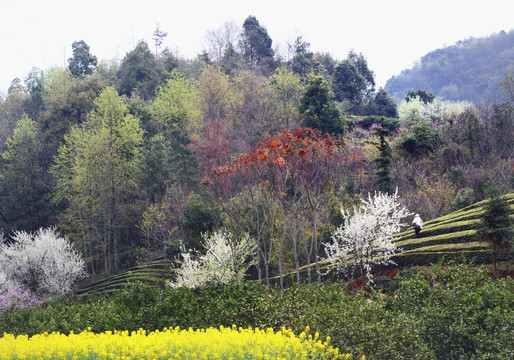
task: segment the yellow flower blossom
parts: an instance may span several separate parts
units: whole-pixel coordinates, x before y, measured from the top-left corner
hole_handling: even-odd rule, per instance
[[[67,335],[56,333],[46,333],[29,337],[25,335],[15,336],[6,333],[0,339],[0,360],[43,359],[72,359],[81,360],[86,359],[141,360],[162,359],[194,359],[198,360],[217,359],[223,360],[234,359],[253,359],[257,360],[274,359],[290,360],[295,359],[350,359],[352,354],[339,354],[339,350],[329,345],[330,338],[325,342],[319,340],[319,334],[306,336],[304,331],[297,338],[290,329],[283,328],[276,333],[272,328],[263,329],[241,328],[234,325],[228,328],[222,326],[218,329],[191,329],[183,330],[178,327],[149,332],[143,329],[135,331],[108,331],[98,334],[92,333],[90,328],[78,334],[71,332]]]

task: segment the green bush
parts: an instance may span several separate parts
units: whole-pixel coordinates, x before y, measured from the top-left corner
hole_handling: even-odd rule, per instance
[[[297,335],[310,325],[311,333],[319,333],[322,338],[330,335],[332,344],[357,357],[365,353],[367,359],[474,359],[513,358],[514,346],[511,340],[514,336],[514,279],[489,279],[486,268],[475,268],[469,265],[451,263],[446,265],[438,264],[428,271],[406,270],[393,280],[376,281],[380,291],[350,293],[344,284],[334,283],[313,284],[287,288],[284,292],[278,288],[267,288],[254,282],[247,282],[241,285],[218,285],[192,289],[186,288],[164,289],[141,283],[131,283],[110,295],[55,300],[37,308],[4,311],[0,315],[0,332],[32,335],[46,331],[79,332],[89,327],[96,332],[111,330],[160,329],[173,326],[200,328],[237,325],[244,327],[274,328],[278,330],[283,326],[291,328]]]
[[[466,264],[451,263],[447,265],[438,264],[432,268],[429,274],[418,273],[413,276],[400,280],[398,295],[387,298],[387,305],[393,312],[408,313],[416,311],[418,315],[421,337],[430,347],[438,359],[514,359],[514,345],[512,341],[514,337],[514,297],[512,293],[514,284],[512,279],[491,280],[485,268],[474,268]]]
[[[396,144],[397,148],[409,155],[417,157],[434,152],[440,140],[441,135],[439,130],[432,128],[429,123],[425,122],[414,126],[409,130],[404,132],[398,139]]]
[[[456,211],[457,210],[464,208],[471,205],[475,202],[474,194],[474,190],[471,188],[463,188],[458,191],[453,203],[453,207]]]

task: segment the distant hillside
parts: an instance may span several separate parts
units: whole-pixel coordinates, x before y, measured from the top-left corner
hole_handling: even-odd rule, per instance
[[[422,57],[419,62],[413,68],[405,70],[388,80],[385,87],[389,94],[395,97],[404,98],[408,90],[422,89],[449,100],[467,100],[477,103],[487,100],[502,98],[498,83],[504,77],[506,70],[514,68],[514,30],[510,30],[507,34],[505,31],[482,38],[472,38],[458,42],[454,45],[433,51]]]

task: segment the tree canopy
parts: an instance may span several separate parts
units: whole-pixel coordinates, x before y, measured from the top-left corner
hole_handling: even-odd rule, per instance
[[[409,90],[424,89],[431,92],[437,96],[452,100],[464,100],[479,102],[486,99],[502,100],[502,95],[498,83],[512,65],[514,58],[514,30],[507,32],[503,31],[483,38],[471,38],[457,42],[453,45],[438,49],[430,52],[421,58],[419,62],[410,69],[403,70],[399,75],[394,76],[386,82],[385,87],[393,97],[404,98]]]
[[[90,53],[90,47],[82,40],[73,42],[72,46],[73,52],[73,57],[68,60],[69,65],[68,67],[70,71],[74,76],[78,77],[82,77],[93,74],[92,73],[97,64],[97,57]]]
[[[485,100],[480,106],[443,99],[424,83],[407,91],[398,103],[386,88],[375,89],[374,74],[363,54],[351,50],[344,60],[311,50],[310,42],[299,35],[286,49],[278,46],[255,16],[249,16],[240,26],[231,22],[208,34],[206,48],[188,60],[165,46],[165,30],[158,27],[154,34],[155,48],[140,41],[119,60],[97,60],[83,40],[72,43],[73,54],[67,66],[44,69],[32,68],[25,80],[14,79],[6,95],[0,99],[0,227],[11,242],[15,230],[31,232],[43,227],[57,226],[81,253],[91,274],[103,276],[156,257],[178,255],[181,244],[201,249],[201,242],[223,228],[239,242],[246,234],[257,241],[257,253],[250,255],[253,265],[246,275],[268,282],[275,276],[283,287],[291,273],[298,284],[306,277],[320,279],[320,257],[331,234],[345,221],[339,208],[349,210],[369,193],[379,190],[390,194],[397,187],[405,207],[421,211],[427,220],[488,197],[488,188],[495,187],[503,194],[513,190],[514,180],[512,173],[514,115],[512,69],[503,75],[499,86],[507,101],[492,103]],[[436,68],[452,62],[443,56],[427,56]],[[454,47],[459,48],[474,48],[475,40]],[[508,40],[512,34],[497,34],[497,39]]]
[[[301,100],[299,109],[303,119],[303,125],[309,127],[321,130],[328,133],[340,136],[344,136],[347,130],[347,125],[339,108],[332,98],[332,93],[328,83],[320,76],[313,76],[310,81]]]

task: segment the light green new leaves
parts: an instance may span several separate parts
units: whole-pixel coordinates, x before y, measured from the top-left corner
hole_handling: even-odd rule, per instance
[[[141,174],[143,135],[138,119],[129,114],[125,104],[113,88],[106,88],[95,101],[96,108],[88,114],[87,121],[80,126],[73,127],[60,148],[53,169],[56,180],[56,186],[54,190],[54,199],[68,207],[61,217],[64,226],[77,234],[85,242],[84,248],[93,246],[93,238],[116,239],[117,234],[126,224],[128,216],[127,209],[135,196]]]
[[[153,106],[154,114],[160,127],[166,131],[171,131],[175,129],[188,130],[194,130],[198,125],[199,120],[201,116],[201,112],[197,105],[199,102],[199,93],[196,84],[178,71],[173,71],[170,77],[165,84],[157,89],[156,96],[153,102]]]

